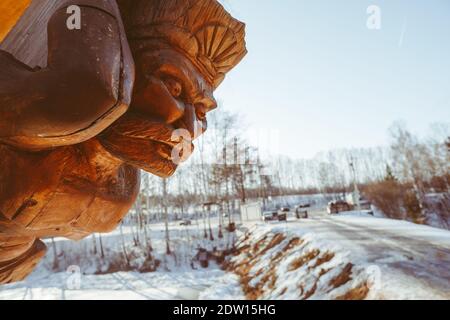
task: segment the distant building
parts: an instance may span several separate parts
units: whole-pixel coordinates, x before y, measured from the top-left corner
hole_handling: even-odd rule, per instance
[[[241,205],[241,217],[242,221],[261,221],[262,217],[262,204],[259,202],[255,202],[253,203],[245,204]]]

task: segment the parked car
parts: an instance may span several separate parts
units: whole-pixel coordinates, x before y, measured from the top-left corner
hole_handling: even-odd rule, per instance
[[[360,201],[360,206],[361,210],[372,210],[371,203],[369,200],[363,199],[361,200]]]
[[[181,226],[186,226],[191,225],[191,220],[185,219],[187,220],[184,220],[181,222],[180,223]]]
[[[286,207],[283,207],[278,210],[277,215],[278,221],[286,221],[287,219],[287,215],[290,211],[290,208]]]
[[[278,221],[287,221],[287,212],[281,212],[277,214]]]
[[[295,212],[295,214],[297,219],[308,218],[308,211],[304,209],[298,208],[297,208]]]
[[[267,222],[268,221],[272,221],[277,219],[277,212],[275,211],[265,211],[262,216],[263,220],[263,221]]]
[[[336,214],[340,212],[349,211],[352,209],[351,205],[345,201],[341,200],[335,200],[337,201],[332,201],[328,203],[327,208],[327,212],[330,214]]]
[[[372,210],[371,206],[371,202],[361,195],[359,195],[359,201],[360,209],[363,210]],[[350,194],[348,194],[346,198],[347,203],[350,204],[353,209],[357,209],[357,201],[354,199],[358,196],[352,193]]]
[[[308,218],[308,212],[306,208],[309,208],[310,206],[310,204],[308,203],[303,203],[298,205],[297,205],[295,209],[295,214],[297,219],[306,218]]]

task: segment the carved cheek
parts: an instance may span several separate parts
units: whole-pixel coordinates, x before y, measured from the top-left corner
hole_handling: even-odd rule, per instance
[[[173,123],[182,117],[184,113],[185,107],[183,103],[174,98],[165,85],[161,80],[155,77],[148,77],[147,83],[143,86],[141,86],[135,94],[131,109],[158,118],[166,123]]]

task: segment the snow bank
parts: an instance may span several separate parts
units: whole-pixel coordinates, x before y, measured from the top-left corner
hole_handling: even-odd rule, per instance
[[[400,221],[360,216],[342,216],[318,221],[310,221],[273,225],[258,224],[249,229],[242,238],[238,248],[238,254],[228,260],[227,269],[239,276],[244,293],[248,299],[450,299],[450,272],[448,263],[450,256],[450,232]],[[428,255],[423,257],[418,245],[412,244],[418,249],[414,252],[400,243],[396,243],[395,237],[409,237],[429,247]],[[377,232],[388,229],[397,231],[393,238],[388,233],[385,239],[379,241]],[[434,251],[433,242],[446,250]],[[366,233],[361,236],[361,229]],[[430,265],[437,268],[431,270]]]

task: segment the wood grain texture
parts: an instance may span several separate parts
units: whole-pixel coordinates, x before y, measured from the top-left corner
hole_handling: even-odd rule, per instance
[[[14,27],[3,40],[0,45],[0,49],[4,50],[12,54],[19,60],[32,67],[37,66],[45,67],[47,58],[47,25],[50,18],[57,8],[61,6],[65,0],[33,0]],[[6,2],[14,2],[14,0],[9,0]],[[22,2],[25,0],[20,0],[17,2]]]
[[[6,36],[11,30],[23,14],[30,4],[32,0],[2,0],[0,3],[0,41],[1,43]]]
[[[170,177],[178,167],[177,156],[191,155],[185,146],[192,146],[192,141],[207,129],[206,114],[218,106],[213,93],[225,76],[245,55],[245,25],[234,18],[215,0],[120,0],[119,4],[114,0],[34,0],[0,46],[0,67],[0,177],[0,284],[23,279],[34,267],[46,250],[38,238],[61,236],[73,239],[80,239],[94,232],[109,232],[119,224],[133,204],[139,191],[140,169],[164,178]],[[67,12],[57,9],[73,4],[85,7],[81,11],[82,27],[79,31],[66,28]],[[173,138],[174,131],[181,130],[189,137]]]

